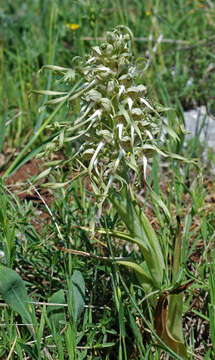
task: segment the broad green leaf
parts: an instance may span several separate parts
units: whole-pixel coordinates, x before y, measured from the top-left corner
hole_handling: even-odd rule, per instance
[[[163,339],[168,346],[184,359],[187,359],[187,353],[186,348],[184,344],[182,324],[182,320],[183,298],[183,293],[181,293],[176,295],[174,294],[169,296],[168,307],[168,312],[166,326],[164,329],[164,332]]]
[[[138,244],[144,256],[149,272],[151,275],[154,288],[160,288],[161,282],[162,284],[163,274],[165,267],[164,261],[159,241],[149,221],[139,206],[132,201],[130,193],[124,189],[120,194],[113,191],[111,195],[110,194],[110,199],[121,218],[126,225],[130,233],[129,235],[134,238],[134,242]]]
[[[27,324],[31,324],[32,322],[31,314],[32,310],[31,306],[27,303],[31,300],[30,299],[27,294],[27,291],[24,282],[20,276],[13,270],[4,266],[0,266],[0,291],[4,300],[14,311],[19,313],[22,318],[23,322]]]
[[[119,231],[115,231],[103,229],[99,229],[98,232],[99,233],[103,234],[107,234],[111,236],[116,237],[134,244],[137,244],[143,252],[144,248],[146,252],[148,249],[146,245],[140,240],[135,238],[130,234],[124,233]]]
[[[163,340],[166,345],[170,348],[183,359],[187,359],[187,354],[185,346],[183,341],[182,324],[183,295],[183,293],[178,294],[174,294],[168,295],[165,291],[159,298],[157,304],[154,315],[154,324],[157,335]]]
[[[73,313],[73,319],[76,323],[78,321],[83,310],[85,302],[84,300],[85,296],[85,284],[84,279],[80,271],[75,270],[71,278],[71,284],[70,282],[71,288],[71,293],[69,297],[69,301],[71,301],[71,306]]]
[[[134,270],[138,280],[140,284],[144,289],[146,293],[147,294],[152,291],[153,287],[153,283],[151,279],[150,274],[147,274],[141,266],[135,263],[130,261],[118,260],[116,262],[121,265],[123,265],[129,268],[130,269]]]
[[[131,236],[129,234],[118,231],[110,230],[108,230],[104,228],[101,228],[96,231],[101,234],[108,234],[110,236],[116,237],[129,242],[139,245],[141,247],[145,246],[141,242],[136,239],[135,239]],[[84,229],[87,231],[90,231],[90,229],[82,227]],[[147,251],[147,247],[145,247],[146,252]]]
[[[184,359],[187,359],[187,354],[186,349],[184,344],[182,323],[183,301],[183,292],[177,294],[172,294],[168,296],[168,306],[167,317],[164,318],[163,329],[163,338],[166,344]],[[181,273],[180,269],[181,257],[181,253],[182,239],[181,230],[179,225],[178,233],[175,240],[174,259],[173,272],[175,279],[180,279]]]
[[[50,298],[48,302],[50,303],[57,304],[61,304],[63,305],[58,305],[48,306],[47,309],[47,314],[51,324],[56,330],[60,330],[65,322],[66,318],[65,316],[65,312],[63,304],[65,304],[65,300],[64,291],[61,289],[53,294]]]

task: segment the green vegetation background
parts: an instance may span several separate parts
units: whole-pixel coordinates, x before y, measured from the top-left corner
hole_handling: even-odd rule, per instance
[[[56,0],[10,1],[0,2],[0,91],[1,95],[0,116],[0,169],[2,174],[6,168],[18,155],[53,109],[49,107],[39,114],[39,110],[48,97],[29,96],[32,90],[53,88],[52,74],[37,75],[39,70],[44,64],[54,64],[65,67],[70,67],[75,56],[85,56],[92,45],[99,44],[105,33],[120,24],[129,26],[135,37],[135,56],[141,57],[149,67],[141,80],[148,87],[150,97],[164,105],[175,109],[168,114],[168,124],[177,129],[176,113],[183,123],[183,111],[205,104],[210,113],[214,114],[215,73],[214,58],[215,5],[213,1],[187,0],[147,1],[112,0],[82,1]],[[51,196],[49,217],[51,221],[46,220],[35,228],[34,224],[44,209],[34,201],[30,185],[25,183],[21,190],[14,185],[1,184],[0,249],[4,252],[3,263],[20,274],[24,280],[30,296],[37,302],[35,320],[37,333],[34,339],[25,326],[13,325],[22,322],[16,313],[5,307],[1,306],[0,359],[162,359],[162,350],[152,341],[149,329],[143,330],[143,325],[124,287],[119,296],[120,282],[119,269],[114,265],[110,267],[92,258],[86,259],[57,251],[56,242],[59,237],[58,225],[65,242],[62,246],[103,256],[116,255],[127,255],[129,251],[125,244],[115,248],[108,237],[97,238],[84,229],[95,223],[96,212],[92,195],[87,187],[77,181],[67,189],[57,189],[47,196],[43,193],[46,203]],[[214,161],[214,153],[209,151],[209,161],[200,163],[205,180],[199,182],[196,172],[187,166],[181,171],[180,167],[172,161],[168,164],[170,182],[157,176],[159,161],[155,158],[152,165],[152,185],[155,192],[161,193],[162,184],[166,181],[166,203],[176,209],[184,220],[183,239],[183,259],[187,273],[195,279],[195,287],[187,294],[184,309],[187,346],[191,360],[201,356],[206,359],[214,358],[215,326],[214,313],[215,265],[213,258],[214,238],[214,190],[210,170],[210,161]],[[70,320],[75,316],[69,308],[60,336],[50,324],[47,315],[47,306],[40,304],[48,302],[53,293],[58,290],[71,288],[70,278],[76,269],[82,273],[86,288],[86,307],[77,326]],[[176,151],[186,156],[202,158],[203,147],[199,143],[199,133],[185,148],[182,140]],[[155,216],[159,219],[158,230],[163,240],[168,239],[172,230],[168,228],[163,215],[157,208]],[[115,212],[103,213],[103,227],[114,228],[118,221]],[[64,182],[68,174],[59,169],[50,174],[51,182]],[[65,108],[59,111],[54,121],[74,116],[79,111]],[[143,295],[141,289],[132,285],[129,289],[131,296],[135,293],[139,309]],[[31,150],[35,149],[47,138],[46,130],[38,138]],[[29,198],[17,197],[27,186],[30,193]],[[123,278],[127,284],[131,282],[132,274],[123,271]],[[201,304],[195,308],[191,306],[198,298]],[[66,157],[70,150],[68,145],[62,155]],[[198,258],[197,262],[190,260],[193,254]]]

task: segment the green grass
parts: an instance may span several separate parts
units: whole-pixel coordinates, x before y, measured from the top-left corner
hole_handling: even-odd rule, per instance
[[[142,256],[133,246],[106,233],[98,232],[98,228],[127,232],[114,207],[105,206],[99,220],[93,192],[86,179],[71,181],[71,165],[47,164],[47,158],[42,157],[43,169],[51,168],[50,172],[35,185],[44,202],[35,200],[36,192],[32,186],[33,178],[18,185],[10,184],[6,175],[17,170],[43,150],[53,135],[48,125],[74,119],[79,112],[79,103],[71,107],[56,105],[54,111],[50,105],[41,112],[37,111],[47,100],[48,96],[30,95],[31,90],[65,88],[45,70],[39,77],[38,72],[44,64],[53,64],[65,67],[72,67],[72,59],[78,55],[85,57],[93,44],[101,44],[99,38],[119,24],[129,25],[136,39],[134,50],[137,57],[142,56],[149,65],[143,76],[137,79],[138,83],[147,85],[150,97],[158,103],[173,108],[167,113],[169,126],[176,131],[183,122],[183,110],[200,105],[206,105],[213,110],[214,82],[214,70],[212,66],[215,54],[212,45],[215,23],[213,2],[201,1],[154,1],[116,1],[43,1],[23,2],[18,0],[6,2],[0,6],[0,18],[1,22],[0,81],[1,104],[0,113],[0,169],[5,173],[0,188],[0,249],[2,253],[1,261],[7,268],[15,270],[23,280],[32,304],[31,322],[34,328],[34,334],[13,305],[8,307],[1,293],[0,332],[0,359],[93,359],[166,359],[170,350],[163,343],[159,343],[154,329],[152,308],[133,272],[116,264],[115,257],[133,257],[138,264],[142,261]],[[209,174],[199,173],[191,164],[183,165],[173,160],[162,160],[157,156],[153,158],[150,183],[153,190],[164,202],[171,214],[171,224],[157,203],[147,195],[143,207],[154,227],[166,256],[165,261],[171,265],[177,230],[176,214],[181,221],[182,263],[185,279],[193,279],[194,283],[185,293],[183,308],[183,327],[185,331],[185,342],[190,360],[200,357],[208,360],[215,358],[215,298],[214,230],[215,226],[213,177]],[[198,136],[185,147],[182,132],[178,144],[170,140],[168,150],[190,158],[203,156]],[[51,154],[51,161],[68,159],[73,152],[67,143],[56,156]],[[82,274],[85,290],[83,307],[80,290],[73,282],[75,274]],[[65,26],[69,23],[79,24],[80,28],[74,31]],[[153,48],[162,33],[164,41]],[[54,316],[61,318],[59,328],[54,321]],[[20,198],[21,191],[28,191],[26,196]],[[70,248],[80,252],[75,255],[70,252]],[[77,317],[74,312],[74,308],[80,309]],[[60,184],[68,182],[66,186],[45,184]],[[50,302],[62,305],[50,306]],[[147,40],[151,34],[153,41]]]

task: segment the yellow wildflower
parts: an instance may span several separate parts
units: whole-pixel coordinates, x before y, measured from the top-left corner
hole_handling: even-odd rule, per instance
[[[145,12],[146,16],[150,16],[151,14],[152,13],[148,10]]]
[[[74,31],[80,28],[80,25],[73,23],[69,23],[65,25],[67,26],[66,27],[72,30],[73,31]]]

